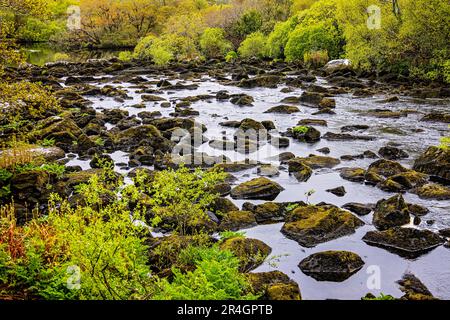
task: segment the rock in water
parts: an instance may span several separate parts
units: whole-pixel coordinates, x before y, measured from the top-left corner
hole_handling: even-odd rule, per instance
[[[405,273],[400,281],[396,281],[400,286],[400,290],[406,294],[400,298],[403,300],[434,300],[436,299],[424,284],[414,275],[410,273]]]
[[[365,224],[355,216],[347,211],[345,211],[333,206],[307,206],[305,207],[299,207],[293,210],[286,218],[286,222],[282,227],[281,231],[285,236],[298,242],[301,246],[308,247],[313,247],[318,244],[325,242],[347,235],[354,233],[355,229]]]
[[[325,251],[321,252],[315,253],[302,260],[299,264],[301,271],[319,281],[327,281],[340,282],[347,279],[363,267],[364,261],[355,253],[347,251]]]
[[[381,230],[385,230],[391,227],[404,225],[410,222],[410,218],[409,209],[407,204],[400,193],[388,199],[383,199],[377,202],[374,212],[373,219],[373,223],[377,229]]]
[[[268,245],[261,241],[256,239],[252,239],[238,236],[239,237],[234,237],[224,240],[220,245],[220,249],[224,250],[228,250],[232,252],[235,256],[239,258],[240,262],[240,272],[248,272],[254,269],[263,263],[265,259],[271,253],[272,249]]]
[[[413,167],[414,170],[445,179],[450,181],[450,149],[446,150],[435,146],[431,146],[418,158],[415,161]]]
[[[436,234],[428,230],[420,230],[412,228],[394,227],[384,231],[370,231],[361,239],[368,244],[385,248],[406,258],[415,258],[426,252],[431,250],[441,245],[445,242],[443,238]]]
[[[280,192],[284,190],[279,184],[268,179],[264,177],[259,177],[243,183],[237,186],[231,190],[231,194],[232,198],[237,199],[252,199],[273,200],[277,197]]]

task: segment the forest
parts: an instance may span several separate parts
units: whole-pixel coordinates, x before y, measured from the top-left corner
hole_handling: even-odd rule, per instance
[[[0,255],[0,300],[421,300],[450,299],[450,277],[444,266],[450,259],[450,2],[435,0],[0,0]],[[48,52],[39,66],[29,59],[45,47]]]

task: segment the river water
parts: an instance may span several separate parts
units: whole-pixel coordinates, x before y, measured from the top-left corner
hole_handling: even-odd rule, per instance
[[[171,101],[201,94],[214,94],[220,90],[226,90],[230,93],[247,93],[255,99],[253,107],[242,107],[213,99],[193,103],[191,107],[201,113],[194,118],[208,128],[204,135],[210,139],[221,139],[224,133],[231,137],[235,129],[222,127],[218,123],[227,120],[239,120],[250,118],[260,121],[272,120],[280,133],[295,126],[299,120],[306,118],[323,119],[328,122],[328,127],[315,127],[323,134],[328,131],[339,133],[341,126],[363,124],[371,126],[367,131],[352,134],[376,136],[375,141],[328,141],[323,139],[315,144],[300,143],[291,139],[289,148],[279,149],[267,145],[261,147],[258,154],[244,155],[230,150],[224,153],[233,160],[255,159],[278,166],[279,162],[267,159],[282,152],[290,151],[297,156],[322,155],[315,150],[328,146],[332,152],[328,156],[338,158],[343,155],[354,155],[370,150],[376,153],[379,149],[389,143],[400,144],[410,157],[399,162],[410,169],[415,158],[429,146],[438,144],[439,138],[448,133],[448,125],[443,123],[418,121],[423,115],[432,111],[449,111],[449,100],[419,100],[401,96],[399,101],[381,104],[376,102],[387,97],[382,95],[368,98],[354,97],[347,94],[336,96],[336,115],[310,115],[318,109],[298,105],[300,112],[289,115],[263,113],[269,108],[278,105],[283,98],[290,96],[300,96],[303,90],[298,88],[288,93],[281,92],[283,85],[275,89],[266,88],[246,89],[221,84],[206,75],[200,79],[182,82],[185,84],[198,84],[197,90],[179,90],[157,94]],[[406,271],[414,273],[430,290],[437,298],[450,299],[450,249],[441,246],[415,259],[406,259],[382,249],[365,244],[361,239],[367,231],[375,230],[372,224],[372,214],[360,218],[367,224],[358,229],[355,234],[324,243],[312,248],[303,248],[296,242],[285,238],[280,232],[283,223],[259,226],[245,230],[247,237],[260,239],[272,248],[271,258],[254,271],[280,270],[298,282],[304,299],[359,299],[367,293],[380,294],[391,294],[397,297],[402,295],[396,283]],[[315,170],[312,177],[306,182],[299,182],[282,168],[278,177],[271,178],[285,188],[274,201],[305,201],[305,193],[312,189],[316,191],[309,199],[310,203],[326,202],[339,206],[349,202],[372,203],[394,195],[374,187],[341,179],[337,170],[342,167],[367,167],[375,159],[357,159],[352,161],[343,161],[334,169]],[[365,261],[365,266],[358,272],[343,282],[319,282],[301,272],[297,265],[304,258],[313,253],[325,250],[348,250],[357,253]],[[146,109],[130,107],[143,101],[131,83],[102,82],[94,85],[100,86],[107,85],[124,88],[133,99],[120,103],[111,98],[89,98],[97,110],[116,108],[128,110],[131,115],[144,111],[159,111],[168,118],[174,107],[162,108],[159,103],[145,102]],[[407,202],[423,205],[430,210],[418,227],[435,231],[450,227],[450,201],[423,200],[410,193],[404,195]],[[398,119],[369,117],[359,112],[376,108],[388,108],[392,110],[410,110],[409,116]],[[237,184],[258,176],[255,168],[233,174],[238,178]],[[347,192],[346,196],[338,197],[324,190],[344,185]],[[224,152],[212,148],[206,143],[197,149],[212,155],[218,155]],[[116,151],[112,156],[116,162],[128,163],[128,154]],[[68,165],[80,165],[85,169],[89,168],[88,161],[73,159]],[[161,79],[160,75],[145,74],[145,78],[156,83]],[[327,86],[326,80],[318,78],[317,84]],[[126,174],[127,170],[116,167],[120,173]],[[240,207],[244,201],[232,201]],[[378,285],[374,278],[379,272]],[[426,220],[434,220],[433,224],[428,224]],[[156,84],[147,86],[157,89]],[[173,83],[180,80],[168,79]],[[251,201],[258,204],[264,201]]]

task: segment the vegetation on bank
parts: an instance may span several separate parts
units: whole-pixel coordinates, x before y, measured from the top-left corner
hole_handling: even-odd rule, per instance
[[[309,67],[320,67],[330,59],[349,58],[357,69],[390,72],[427,80],[450,82],[449,33],[444,26],[450,25],[450,3],[438,0],[403,0],[381,1],[353,0],[280,0],[243,1],[231,0],[227,3],[202,0],[174,0],[161,2],[152,0],[127,1],[111,0],[62,0],[58,1],[30,0],[6,1],[6,6],[0,7],[0,21],[5,26],[0,37],[22,41],[54,41],[85,46],[109,47],[136,46],[134,52],[125,52],[120,55],[121,60],[148,59],[159,65],[164,65],[171,61],[184,61],[228,57],[227,61],[232,61],[233,52],[237,52],[242,58],[258,58],[279,59],[291,62],[306,62]],[[81,29],[66,30],[65,19],[67,6],[80,5],[81,15]],[[373,9],[368,8],[374,5],[381,10],[379,14]],[[14,5],[21,8],[15,11]]]

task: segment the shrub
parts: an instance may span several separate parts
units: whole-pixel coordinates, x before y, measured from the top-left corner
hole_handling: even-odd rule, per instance
[[[249,35],[241,44],[238,50],[240,56],[244,58],[250,58],[254,57],[259,58],[266,56],[266,38],[261,32],[257,32]]]
[[[284,50],[289,38],[290,33],[293,31],[298,23],[297,19],[295,16],[284,22],[280,22],[276,24],[273,31],[269,35],[267,41],[266,48],[268,56],[272,58],[284,58]]]
[[[230,252],[221,250],[216,246],[209,248],[190,248],[189,256],[191,260],[195,265],[196,269],[183,274],[179,269],[173,268],[174,277],[172,283],[163,278],[159,283],[159,291],[155,296],[156,299],[193,300],[253,300],[258,297],[247,293],[249,286],[244,276],[239,273],[239,260]]]
[[[209,206],[218,198],[218,194],[213,191],[213,187],[218,183],[223,181],[226,175],[222,172],[196,170],[192,174],[187,167],[182,167],[176,171],[172,170],[161,171],[156,173],[151,184],[144,189],[151,195],[149,203],[155,216],[152,219],[152,225],[159,225],[164,222],[170,227],[184,235],[196,228],[207,218],[206,211]],[[147,178],[143,174],[137,177],[137,185],[145,185],[141,182]]]
[[[0,82],[0,106],[2,106],[2,112],[0,116],[0,125],[7,125],[13,123],[18,123],[23,120],[38,120],[46,118],[49,116],[58,114],[61,110],[57,100],[50,92],[49,89],[37,83],[33,83],[25,81],[20,81],[22,82],[8,83]]]
[[[129,51],[123,51],[119,53],[118,59],[125,62],[130,61],[132,60],[133,56],[133,54]]]
[[[207,28],[201,36],[199,41],[202,52],[208,57],[212,58],[223,57],[228,50],[232,49],[232,44],[225,39],[223,29],[219,28]]]
[[[247,37],[250,34],[258,32],[261,28],[263,24],[263,20],[262,16],[260,12],[256,10],[247,11],[227,29],[228,37],[232,39],[233,43],[237,44]]]
[[[326,50],[321,50],[323,51],[319,51],[305,52],[304,57],[304,62],[306,66],[315,68],[324,66],[329,60],[328,53]]]
[[[230,51],[226,54],[225,59],[227,63],[234,62],[238,57],[237,53],[234,51]]]
[[[66,61],[70,60],[70,55],[66,54],[68,53],[63,53],[57,52],[59,53],[55,53],[53,57],[53,61]]]
[[[303,61],[305,53],[316,51],[327,51],[331,58],[334,58],[338,56],[340,51],[340,47],[339,38],[335,29],[323,23],[313,25],[304,27],[302,25],[298,25],[295,30],[291,33],[285,49],[286,60],[291,62],[294,61]]]

